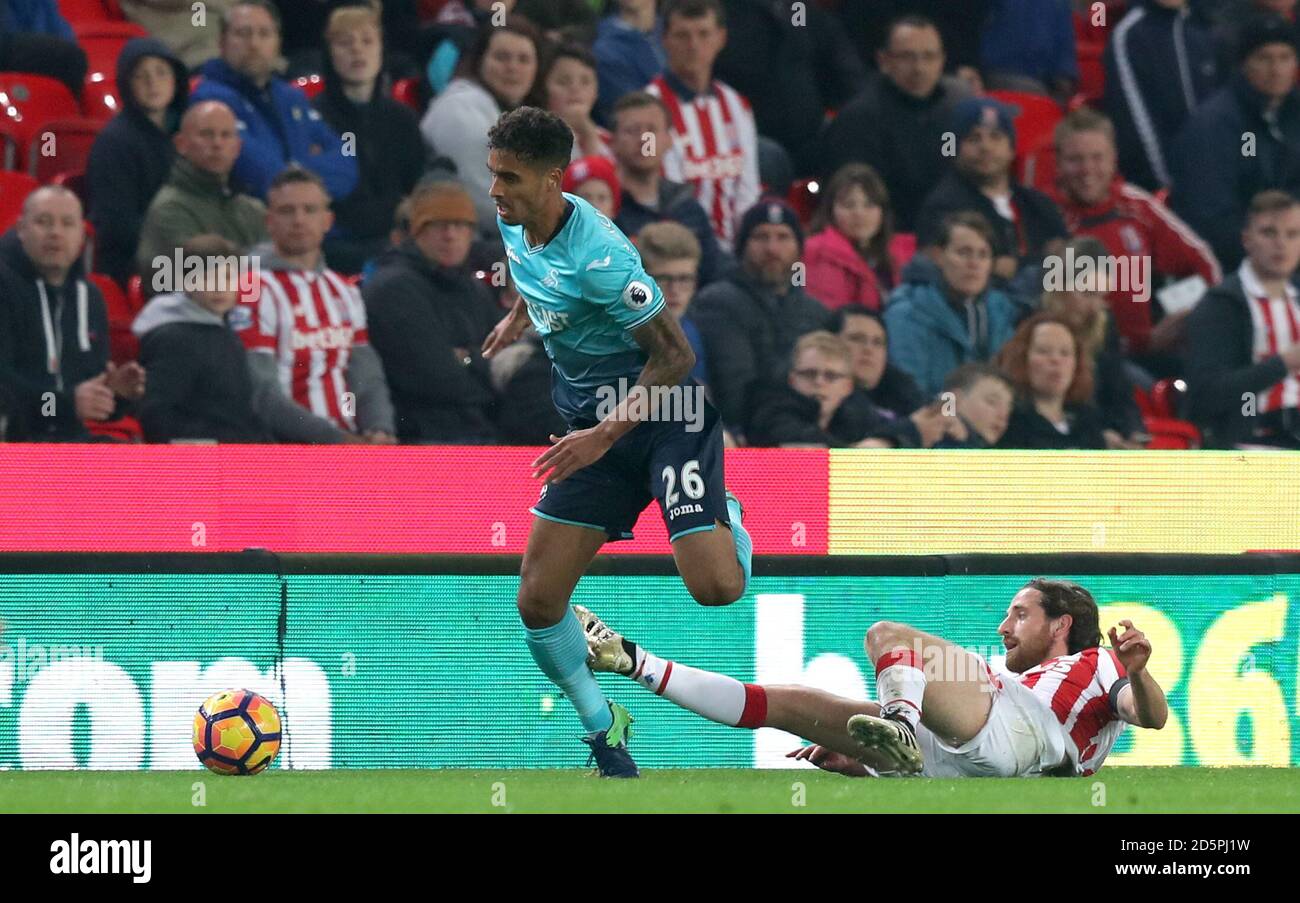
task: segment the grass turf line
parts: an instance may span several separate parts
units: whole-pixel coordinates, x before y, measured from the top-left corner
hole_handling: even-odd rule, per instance
[[[259,813],[282,812],[337,813],[792,813],[861,813],[873,811],[1051,813],[1062,812],[1137,813],[1300,812],[1300,781],[1294,768],[1136,768],[1109,768],[1092,777],[1064,779],[922,779],[888,780],[851,779],[811,770],[690,769],[649,771],[636,781],[603,781],[579,770],[342,770],[307,772],[274,771],[249,778],[224,777],[204,772],[0,772],[0,813],[72,812],[113,813]],[[199,781],[203,784],[204,806],[193,805]],[[1105,805],[1095,805],[1103,788]]]

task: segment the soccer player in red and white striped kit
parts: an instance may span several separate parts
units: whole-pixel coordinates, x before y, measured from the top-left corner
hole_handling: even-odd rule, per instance
[[[646,87],[646,91],[660,98],[668,109],[673,142],[663,159],[663,176],[670,180],[692,185],[696,198],[709,216],[715,233],[726,248],[732,248],[739,217],[761,197],[756,122],[748,101],[730,86],[713,78],[713,64],[726,43],[725,13],[719,0],[668,0],[663,13],[663,44],[667,61],[666,70]]]
[[[381,360],[369,343],[363,302],[356,288],[326,266],[320,245],[333,222],[328,192],[318,175],[293,165],[275,177],[267,193],[267,228],[272,242],[251,248],[250,255],[258,259],[259,285],[231,314],[231,324],[244,340],[254,384],[254,409],[280,442],[395,444],[395,416]]]
[[[878,702],[855,701],[810,687],[748,684],[723,675],[664,660],[619,636],[588,610],[577,610],[587,634],[592,670],[620,672],[680,706],[722,724],[747,728],[773,727],[813,741],[788,755],[849,776],[922,774],[933,777],[997,777],[1092,774],[1099,769],[1126,724],[1160,730],[1169,716],[1165,694],[1146,668],[1152,645],[1127,619],[1109,630],[1111,648],[1102,648],[1097,604],[1088,590],[1072,582],[1034,578],[1013,597],[998,631],[1006,651],[1005,667],[994,668],[981,656],[904,624],[879,621],[868,630],[864,647],[875,668]]]

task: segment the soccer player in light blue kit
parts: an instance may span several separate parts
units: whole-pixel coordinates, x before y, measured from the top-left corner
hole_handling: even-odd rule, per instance
[[[630,242],[612,222],[579,197],[561,192],[563,172],[571,158],[573,135],[560,117],[537,108],[522,107],[503,115],[488,134],[491,192],[519,301],[483,343],[486,358],[518,339],[531,320],[552,360],[552,398],[570,429],[533,463],[533,478],[545,478],[522,564],[517,603],[531,653],[541,670],[562,689],[573,704],[587,732],[584,738],[602,777],[636,777],[639,772],[627,749],[631,717],[623,707],[608,701],[589,668],[584,630],[568,601],[578,581],[604,542],[629,539],[639,514],[655,499],[660,504],[676,564],[690,594],[702,605],[727,605],[743,596],[751,571],[751,542],[742,525],[742,506],[724,486],[722,423],[690,375],[695,354]],[[699,405],[651,405],[650,398],[672,398],[698,392]],[[694,407],[700,417],[679,416]]]

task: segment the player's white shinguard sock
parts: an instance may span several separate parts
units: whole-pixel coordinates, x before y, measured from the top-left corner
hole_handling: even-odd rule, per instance
[[[906,720],[915,731],[921,717],[926,678],[922,669],[920,657],[911,649],[893,649],[879,658],[876,663],[877,694],[882,716]]]
[[[747,684],[725,675],[694,668],[657,657],[640,647],[625,640],[625,646],[632,646],[635,666],[630,676],[645,688],[668,699],[678,705],[715,722],[735,727],[757,728],[765,725],[767,707],[766,693],[761,686]]]

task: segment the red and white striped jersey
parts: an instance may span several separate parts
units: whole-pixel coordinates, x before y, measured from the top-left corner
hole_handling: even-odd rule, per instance
[[[1297,302],[1297,289],[1288,282],[1284,297],[1270,297],[1247,259],[1241,265],[1239,273],[1252,321],[1252,359],[1255,364],[1275,356],[1300,341],[1300,306]],[[1261,414],[1288,408],[1300,408],[1300,383],[1295,372],[1290,372],[1284,379],[1274,385],[1258,398],[1257,413]]]
[[[738,218],[760,198],[756,123],[748,101],[732,88],[715,80],[707,93],[685,100],[671,86],[667,78],[662,75],[655,78],[645,89],[663,100],[669,111],[673,146],[663,159],[663,175],[670,180],[688,183],[693,187],[696,198],[709,215],[714,232],[727,247],[733,247]]]
[[[295,402],[346,431],[355,431],[356,404],[348,402],[347,371],[352,347],[368,343],[364,305],[357,289],[331,270],[263,270],[257,291],[242,302],[250,308],[247,326],[239,331],[246,348],[276,355],[282,388]]]
[[[1018,675],[1012,675],[1047,705],[1068,737],[1066,748],[1079,773],[1087,776],[1098,770],[1126,724],[1115,711],[1113,697],[1127,681],[1125,669],[1112,650],[1095,647],[1073,654],[1050,659]]]

